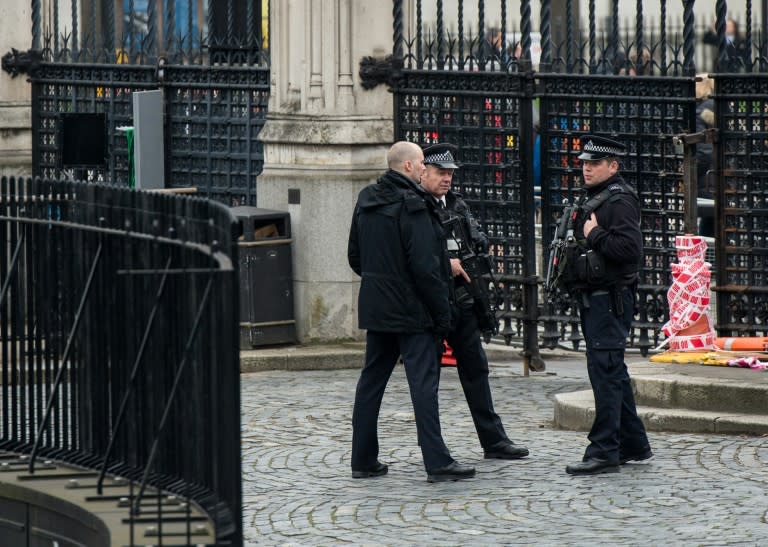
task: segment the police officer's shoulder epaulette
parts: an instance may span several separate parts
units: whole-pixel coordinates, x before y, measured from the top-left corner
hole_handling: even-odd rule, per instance
[[[426,209],[427,205],[426,205],[424,197],[419,195],[412,191],[409,191],[404,194],[403,198],[405,209],[410,213]]]
[[[628,193],[636,197],[637,197],[637,193],[635,189],[626,182],[624,181],[618,181],[611,184],[607,187],[607,190],[614,194],[623,193]]]
[[[622,182],[610,185],[609,189],[612,193],[605,202],[612,203],[621,199],[626,199],[627,196],[631,196],[635,201],[639,201],[639,197],[637,191],[630,185],[623,181]],[[613,189],[613,186],[620,186],[620,189]]]
[[[618,182],[618,181],[611,184],[589,199],[580,207],[582,211],[587,217],[598,208],[605,203],[613,201],[614,198],[618,198],[621,194],[628,193],[636,198],[637,198],[637,194],[635,190],[625,182]]]
[[[461,212],[465,212],[468,208],[466,202],[463,197],[459,194],[455,194],[455,198],[453,202],[453,207],[456,211]]]

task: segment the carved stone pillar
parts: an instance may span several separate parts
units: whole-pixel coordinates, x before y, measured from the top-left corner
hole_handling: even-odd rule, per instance
[[[15,176],[30,176],[32,160],[31,147],[31,89],[24,73],[14,77],[8,72],[0,70],[0,175]],[[30,2],[18,3],[3,1],[0,5],[0,55],[7,55],[13,48],[25,53],[32,45]]]
[[[346,255],[349,226],[356,197],[362,187],[373,182],[385,169],[385,154],[393,139],[392,99],[384,85],[368,91],[361,88],[358,68],[360,59],[365,56],[385,57],[392,49],[392,11],[390,2],[359,2],[351,0],[284,0],[271,3],[271,94],[267,121],[258,138],[265,144],[264,172],[258,177],[258,207],[290,211],[292,223],[297,331],[301,342],[342,340],[362,337],[357,325],[357,294],[359,279],[348,267]]]

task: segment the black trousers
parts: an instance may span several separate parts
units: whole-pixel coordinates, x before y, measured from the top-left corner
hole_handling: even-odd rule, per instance
[[[443,440],[439,420],[438,394],[439,382],[439,364],[436,348],[438,341],[432,333],[401,334],[368,331],[365,364],[357,384],[352,422],[353,432],[351,466],[353,470],[368,468],[378,460],[379,446],[377,426],[380,409],[385,389],[398,358],[402,355],[416,421],[418,440],[422,453],[425,469],[429,471],[450,464],[453,460]]]
[[[489,369],[487,357],[483,348],[476,318],[471,308],[460,308],[457,325],[448,335],[446,339],[453,352],[461,385],[467,401],[480,443],[483,448],[488,448],[497,443],[508,439],[499,416],[494,410],[489,381]]]
[[[634,291],[624,287],[617,292],[596,291],[586,295],[588,307],[582,306],[580,310],[582,331],[587,345],[586,355],[588,372],[595,400],[596,415],[588,438],[590,442],[583,458],[597,458],[617,463],[622,457],[640,453],[650,448],[644,425],[638,416],[630,379],[624,359],[626,342],[633,314],[634,304]]]

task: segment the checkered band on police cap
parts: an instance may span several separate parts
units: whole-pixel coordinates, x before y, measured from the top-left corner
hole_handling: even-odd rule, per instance
[[[579,159],[588,160],[597,160],[612,157],[623,156],[627,148],[621,143],[605,137],[587,135],[580,138],[583,152],[579,155]]]
[[[448,168],[455,169],[459,167],[456,162],[456,156],[459,149],[454,145],[446,143],[428,145],[423,149],[424,155],[424,163],[435,165],[442,168]]]

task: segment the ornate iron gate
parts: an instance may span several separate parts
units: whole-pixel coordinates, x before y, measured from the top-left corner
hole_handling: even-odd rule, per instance
[[[669,265],[675,258],[675,236],[684,232],[683,217],[684,205],[683,201],[682,152],[676,149],[673,136],[688,132],[693,125],[695,106],[692,78],[669,76],[663,78],[618,76],[541,75],[542,89],[542,228],[544,243],[550,240],[565,200],[573,204],[581,185],[581,171],[576,157],[580,151],[580,136],[586,133],[606,134],[616,137],[628,145],[628,153],[622,164],[622,176],[639,191],[641,202],[645,258],[638,288],[638,302],[631,340],[632,345],[645,353],[658,343],[658,328],[668,319],[666,292],[671,278]],[[581,338],[578,329],[575,305],[567,298],[557,298],[545,303],[540,318],[546,324],[541,340],[551,348],[558,338],[568,338],[576,348]]]
[[[32,1],[33,48],[26,54],[7,54],[2,66],[11,73],[28,72],[32,83],[33,175],[48,178],[65,177],[131,185],[129,147],[122,128],[132,125],[132,92],[161,88],[164,98],[165,187],[174,188],[196,188],[200,195],[232,205],[256,205],[256,179],[263,166],[263,148],[256,136],[265,122],[269,88],[269,73],[266,19],[268,2],[207,1],[207,11],[201,2],[180,1],[162,2],[157,0],[115,3],[111,0],[71,1],[71,12],[59,9],[59,0],[52,0],[53,11],[42,12],[40,0]],[[103,166],[75,172],[62,169],[61,118],[71,113],[103,113],[106,117],[107,158]],[[123,13],[115,13],[115,6],[123,6]]]
[[[764,73],[716,75],[715,102],[720,144],[716,160],[717,177],[718,183],[715,188],[715,222],[718,244],[716,257],[717,297],[717,326],[720,336],[768,336],[768,201],[768,75]],[[760,65],[751,68],[764,70],[765,56],[761,56]]]
[[[446,141],[459,145],[462,166],[454,183],[455,188],[465,196],[475,215],[482,220],[491,243],[490,253],[495,259],[499,281],[504,293],[501,333],[508,343],[514,338],[535,335],[535,317],[524,304],[536,298],[535,254],[527,251],[534,248],[534,195],[532,186],[522,182],[530,179],[530,163],[524,160],[530,153],[530,135],[523,129],[531,127],[531,91],[533,80],[528,73],[489,72],[406,70],[396,85],[395,132],[398,137],[423,144]],[[532,366],[536,369],[538,354],[532,354]]]
[[[393,90],[395,97],[395,136],[423,144],[445,140],[459,145],[462,167],[455,173],[455,183],[491,235],[492,248],[505,288],[505,303],[500,313],[505,341],[521,340],[530,366],[539,366],[538,345],[552,346],[565,339],[576,349],[581,339],[575,307],[567,299],[542,302],[537,287],[557,220],[566,200],[572,201],[582,182],[577,157],[582,134],[596,133],[621,139],[630,147],[621,172],[641,195],[645,256],[631,343],[645,354],[659,342],[659,328],[668,318],[666,294],[670,278],[670,264],[675,258],[674,237],[687,229],[683,149],[676,144],[675,135],[696,132],[693,2],[685,2],[681,34],[667,35],[666,1],[660,0],[661,20],[657,26],[643,19],[643,2],[631,4],[637,16],[634,35],[619,35],[619,0],[612,2],[611,17],[601,29],[594,3],[590,3],[585,26],[572,1],[558,2],[558,29],[552,28],[554,2],[540,1],[540,32],[532,33],[530,0],[520,2],[520,18],[508,25],[507,2],[453,2],[450,14],[444,8],[449,2],[394,2]],[[494,3],[496,25],[488,25],[485,14]],[[533,213],[540,206],[539,223]]]

